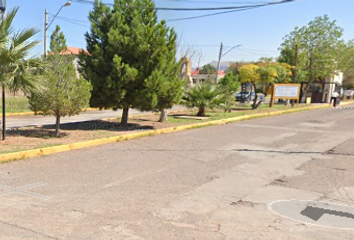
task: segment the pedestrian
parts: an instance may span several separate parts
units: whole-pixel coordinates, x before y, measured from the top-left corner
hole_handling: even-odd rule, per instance
[[[332,103],[333,100],[333,107],[336,107],[337,105],[337,98],[339,97],[339,93],[335,91],[335,92],[332,93],[332,95],[330,103]]]

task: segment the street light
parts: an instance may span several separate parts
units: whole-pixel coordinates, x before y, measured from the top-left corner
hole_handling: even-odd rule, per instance
[[[216,79],[216,83],[218,83],[218,80],[220,68],[220,64],[221,58],[225,56],[227,54],[232,50],[237,47],[243,46],[241,45],[236,45],[230,48],[226,53],[222,54],[223,46],[222,42],[220,46],[219,57],[217,66]]]
[[[50,23],[48,25],[47,21],[47,17],[48,13],[46,9],[45,12],[45,17],[44,34],[44,55],[46,58],[47,54],[47,31],[53,22],[60,12],[64,7],[67,7],[71,5],[71,2],[69,1],[65,3],[54,16]]]

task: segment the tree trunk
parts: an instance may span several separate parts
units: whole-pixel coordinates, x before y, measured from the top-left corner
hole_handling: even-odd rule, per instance
[[[269,106],[271,109],[274,105],[274,100],[273,95],[272,93],[270,101]]]
[[[252,109],[256,109],[258,107],[257,104],[257,100],[258,100],[256,92],[256,85],[255,84],[253,85],[254,89],[255,97],[252,105]]]
[[[168,122],[167,113],[168,113],[166,109],[162,109],[161,111],[160,109],[160,117],[159,122]]]
[[[55,133],[55,137],[60,137],[60,117],[58,114],[56,117],[56,122]]]
[[[124,107],[123,110],[122,114],[121,123],[122,124],[124,125],[128,123],[129,107]]]
[[[205,116],[205,107],[200,107],[198,111],[197,116]]]

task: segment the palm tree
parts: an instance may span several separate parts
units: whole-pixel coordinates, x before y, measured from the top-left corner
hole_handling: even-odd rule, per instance
[[[14,31],[13,26],[13,21],[18,11],[18,6],[10,11],[7,15],[5,15],[0,23],[0,82],[5,88],[15,92],[19,90],[27,91],[35,86],[33,79],[29,73],[40,66],[40,61],[32,58],[28,58],[29,53],[40,41],[30,40],[34,35],[38,33],[38,30],[34,28],[29,28],[18,31]]]
[[[224,103],[226,102],[226,98],[230,95],[224,93],[217,85],[214,85],[210,83],[200,83],[185,92],[184,103],[186,106],[190,107],[194,107],[198,108],[197,116],[205,116],[205,112],[207,108],[212,109],[216,108],[220,106]]]

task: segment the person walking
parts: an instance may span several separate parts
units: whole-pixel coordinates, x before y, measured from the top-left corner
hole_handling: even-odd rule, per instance
[[[336,107],[337,105],[337,101],[338,103],[337,98],[339,97],[339,93],[335,91],[335,92],[332,93],[332,95],[330,103],[332,103],[333,100],[333,107]]]

